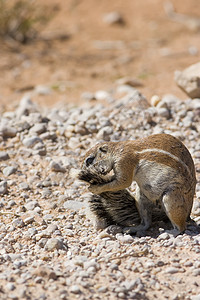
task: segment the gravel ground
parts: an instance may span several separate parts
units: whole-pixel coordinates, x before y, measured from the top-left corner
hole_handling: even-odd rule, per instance
[[[87,203],[88,193],[86,185],[76,181],[70,177],[70,169],[79,167],[80,157],[99,140],[114,141],[138,138],[156,133],[169,133],[181,139],[190,151],[195,161],[198,184],[193,210],[193,218],[200,224],[200,99],[189,99],[184,102],[172,95],[166,95],[161,99],[153,97],[151,106],[138,91],[128,86],[121,85],[110,91],[99,91],[94,94],[85,93],[81,96],[88,100],[82,107],[59,106],[49,109],[36,106],[26,94],[14,111],[4,112],[0,117],[0,156],[1,164],[0,187],[0,299],[160,299],[200,299],[200,235],[198,226],[190,225],[183,235],[173,236],[170,225],[161,221],[150,228],[144,236],[133,236],[120,234],[112,235],[105,231],[96,231],[87,215]]]

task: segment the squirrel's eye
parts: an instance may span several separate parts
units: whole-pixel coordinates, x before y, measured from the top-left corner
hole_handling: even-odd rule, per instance
[[[93,163],[95,157],[93,156],[91,156],[87,158],[85,162],[87,167]]]
[[[108,146],[106,145],[101,146],[99,149],[101,152],[107,153],[108,149]]]

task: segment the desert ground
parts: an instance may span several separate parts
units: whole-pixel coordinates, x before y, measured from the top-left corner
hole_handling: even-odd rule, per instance
[[[200,148],[200,97],[193,99],[178,87],[174,79],[174,73],[200,61],[200,0],[169,1],[155,0],[100,0],[67,0],[33,1],[41,13],[47,17],[48,21],[37,26],[35,36],[22,43],[16,38],[1,33],[0,62],[0,217],[0,300],[38,300],[139,299],[200,300],[200,294]],[[147,231],[132,235],[123,233],[122,228],[96,230],[87,204],[91,196],[86,183],[78,181],[72,175],[72,171],[80,169],[80,162],[88,149],[100,141],[117,141],[135,139],[158,133],[169,133],[180,139],[190,151],[195,164],[197,183],[192,212],[193,223],[188,224],[186,231],[180,235],[175,234],[170,223],[164,220],[154,221]],[[129,190],[134,193],[135,189],[134,183]]]

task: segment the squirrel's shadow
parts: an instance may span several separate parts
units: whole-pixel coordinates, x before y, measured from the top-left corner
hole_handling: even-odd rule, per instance
[[[178,232],[178,230],[173,229],[172,225],[169,219],[165,215],[165,219],[158,221],[153,221],[150,227],[150,228],[145,231],[140,231],[133,235],[131,236],[136,236],[140,237],[149,236],[156,239],[157,238],[163,233],[165,232],[170,234],[174,236],[175,238],[177,235],[181,235],[185,234],[192,237],[192,236],[196,236],[200,234],[200,226],[196,224],[194,220],[189,220],[187,226],[186,230],[182,233]]]

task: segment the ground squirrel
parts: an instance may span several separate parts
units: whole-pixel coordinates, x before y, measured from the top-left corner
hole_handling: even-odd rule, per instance
[[[129,233],[133,233],[139,230],[147,230],[151,224],[152,214],[152,208],[154,204],[160,203],[173,226],[181,232],[185,230],[186,226],[186,222],[190,215],[196,184],[195,167],[190,153],[180,140],[168,134],[156,134],[148,137],[132,141],[110,142],[105,142],[98,144],[92,148],[86,153],[84,163],[87,168],[91,165],[101,174],[106,175],[113,172],[107,179],[105,183],[97,183],[91,179],[89,189],[93,194],[101,194],[107,192],[115,192],[123,190],[129,187],[134,180],[137,184],[136,195],[136,203],[141,219],[141,224],[138,226],[134,226],[126,229]]]

